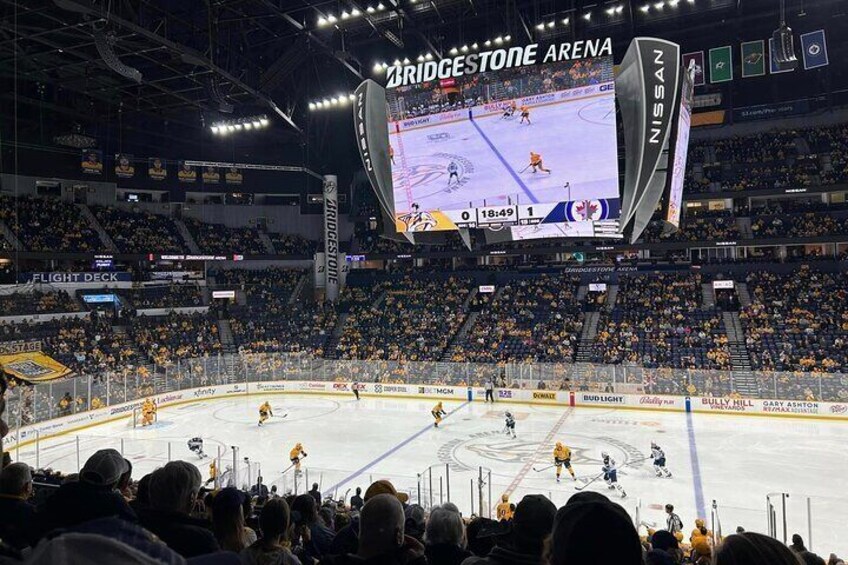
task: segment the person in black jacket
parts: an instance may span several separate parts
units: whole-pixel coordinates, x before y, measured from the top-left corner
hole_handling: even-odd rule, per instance
[[[428,563],[442,565],[459,565],[472,554],[466,549],[466,541],[465,526],[459,513],[452,510],[437,507],[431,513],[426,526],[425,537],[425,553]]]
[[[219,551],[219,545],[211,529],[211,524],[206,520],[191,516],[201,486],[202,478],[196,467],[184,461],[174,461],[153,472],[149,482],[149,507],[139,507],[142,525],[156,535],[172,549],[184,557],[189,558]]]
[[[351,497],[350,501],[350,505],[352,509],[357,510],[361,510],[364,504],[364,502],[361,496],[361,487],[356,487],[355,495]]]
[[[33,491],[32,475],[29,467],[22,463],[13,463],[3,469],[0,473],[0,518],[0,539],[17,549],[22,549],[33,544],[37,539],[35,535],[35,507],[29,500]]]

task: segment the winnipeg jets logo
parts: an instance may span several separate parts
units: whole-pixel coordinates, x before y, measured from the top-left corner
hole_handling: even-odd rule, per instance
[[[567,221],[592,221],[605,219],[607,212],[605,204],[600,200],[587,200],[589,199],[570,202],[567,207]]]
[[[814,56],[818,55],[821,51],[821,47],[818,43],[814,43],[809,46],[807,50],[810,55]]]

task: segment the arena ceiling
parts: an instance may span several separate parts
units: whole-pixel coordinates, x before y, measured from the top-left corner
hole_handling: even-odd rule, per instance
[[[778,0],[370,0],[0,0],[0,80],[4,86],[0,99],[5,116],[13,104],[19,139],[45,144],[62,132],[79,131],[128,144],[164,144],[173,149],[196,146],[200,137],[211,143],[208,127],[218,119],[267,113],[274,126],[260,136],[238,138],[234,152],[249,146],[301,146],[324,143],[336,117],[308,112],[309,100],[351,91],[362,79],[374,76],[374,63],[428,56],[438,58],[449,55],[451,49],[508,36],[515,44],[613,35],[620,53],[634,35],[660,35],[698,48],[746,39],[745,33],[755,28],[761,36],[768,36],[778,23]],[[828,0],[790,0],[786,8],[791,21],[812,16],[844,27],[845,2]],[[7,140],[9,119],[3,119]]]

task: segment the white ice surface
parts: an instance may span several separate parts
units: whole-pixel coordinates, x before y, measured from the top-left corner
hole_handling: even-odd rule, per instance
[[[845,492],[848,452],[844,449],[848,423],[815,420],[694,414],[691,418],[692,434],[685,414],[625,410],[472,403],[445,402],[445,409],[452,413],[439,429],[432,429],[430,411],[433,401],[365,398],[358,402],[346,396],[274,395],[268,397],[277,416],[261,428],[256,425],[259,396],[206,401],[162,409],[154,427],[133,429],[127,419],[41,442],[38,463],[68,472],[77,471],[77,444],[81,464],[96,448],[117,447],[133,462],[135,479],[165,463],[169,457],[197,463],[205,477],[209,459],[200,461],[186,449],[186,441],[195,434],[205,438],[208,454],[239,445],[239,455],[260,463],[265,480],[284,489],[293,489],[293,474],[280,475],[289,464],[288,453],[296,442],[302,442],[309,456],[305,460],[303,482],[320,482],[324,492],[341,494],[360,485],[364,490],[372,479],[387,478],[418,500],[418,475],[423,472],[422,495],[428,505],[430,492],[438,504],[440,477],[443,498],[447,496],[445,464],[450,463],[451,498],[466,515],[471,509],[471,480],[477,478],[479,465],[491,469],[494,501],[513,484],[515,503],[526,493],[544,493],[560,507],[575,493],[575,485],[566,474],[558,485],[552,469],[538,473],[531,468],[549,466],[554,441],[563,441],[572,448],[577,476],[590,478],[598,474],[600,451],[609,451],[621,466],[620,481],[629,496],[621,500],[599,480],[587,488],[609,494],[634,516],[639,504],[641,521],[662,526],[665,521],[662,505],[672,502],[685,523],[687,539],[696,517],[709,518],[709,505],[716,500],[723,533],[732,533],[739,524],[752,531],[766,531],[766,493],[789,492],[787,515],[788,535],[796,532],[807,538],[807,496],[811,503],[813,530],[812,548],[821,555],[848,553],[844,527],[848,522],[848,496]],[[664,448],[673,479],[656,479],[649,462],[631,464],[637,456],[647,456],[652,439]],[[516,415],[518,439],[512,440],[503,435],[503,411],[508,408]],[[35,447],[23,448],[18,458],[35,465]],[[704,517],[697,510],[698,483],[706,506]],[[434,465],[432,491],[425,469]],[[692,463],[698,458],[699,479]],[[783,524],[780,506],[776,518]],[[479,506],[475,486],[474,505]]]

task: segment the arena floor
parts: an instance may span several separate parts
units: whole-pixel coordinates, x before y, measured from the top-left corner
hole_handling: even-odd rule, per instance
[[[843,524],[848,523],[848,498],[842,488],[848,455],[844,447],[847,424],[817,420],[669,413],[616,409],[566,408],[514,404],[444,403],[449,415],[438,430],[432,427],[432,401],[287,395],[269,397],[276,415],[264,427],[257,427],[258,397],[214,400],[161,409],[156,425],[136,429],[125,419],[40,443],[38,464],[69,472],[77,471],[77,451],[82,462],[94,450],[109,446],[120,448],[133,463],[136,478],[165,463],[168,457],[196,462],[206,477],[209,459],[200,460],[186,449],[186,440],[193,436],[204,437],[206,452],[214,456],[221,449],[232,462],[231,445],[239,446],[239,457],[260,463],[265,482],[286,490],[293,489],[293,472],[281,473],[289,466],[288,451],[300,441],[308,454],[297,490],[302,491],[305,483],[320,482],[323,493],[341,495],[358,486],[366,488],[370,480],[388,478],[417,501],[420,481],[422,502],[438,504],[440,495],[445,501],[450,480],[450,498],[467,514],[479,504],[475,481],[480,465],[491,471],[493,504],[502,493],[511,491],[514,502],[526,493],[541,492],[561,506],[576,492],[575,486],[610,494],[645,524],[664,527],[663,504],[673,503],[684,522],[687,538],[696,517],[709,518],[712,501],[716,501],[723,534],[733,533],[738,525],[754,531],[766,531],[766,495],[771,492],[789,492],[786,512],[789,535],[798,531],[807,539],[807,496],[812,514],[812,548],[848,554]],[[550,464],[554,442],[563,441],[573,449],[577,483],[564,473],[561,484],[555,482],[554,470],[534,471]],[[585,484],[599,472],[601,451],[609,451],[620,465],[619,480],[629,496],[622,500],[600,480]],[[649,454],[652,439],[665,450],[673,479],[656,479],[649,461],[639,461]],[[503,412],[508,408],[516,417],[517,440],[503,435]],[[20,460],[35,464],[34,447],[21,449]],[[432,465],[432,486],[426,469]],[[776,518],[782,523],[780,506]]]

